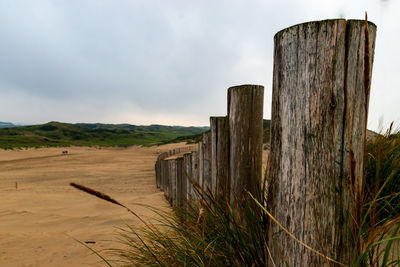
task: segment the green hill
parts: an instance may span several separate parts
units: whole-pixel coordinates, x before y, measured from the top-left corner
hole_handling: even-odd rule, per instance
[[[199,134],[209,128],[205,127],[193,127],[171,126],[156,125],[144,126],[139,126],[127,124],[85,124],[87,123],[72,124],[56,122],[51,122],[41,125],[26,126],[10,128],[0,128],[0,148],[7,149],[29,147],[69,146],[73,145],[78,146],[119,146],[123,147],[133,145],[139,145],[150,146],[169,142],[181,136],[189,136]]]
[[[9,128],[17,126],[13,124],[8,122],[0,122],[0,128]]]
[[[198,143],[202,138],[202,133],[197,134],[185,136],[180,136],[168,142],[179,142]],[[270,137],[270,127],[271,121],[269,120],[265,120],[264,118],[263,123],[263,137],[264,149],[270,148],[269,147]]]

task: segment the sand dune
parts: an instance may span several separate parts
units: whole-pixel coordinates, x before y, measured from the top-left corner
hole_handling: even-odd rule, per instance
[[[124,149],[114,148],[105,148],[101,149],[76,147],[68,148],[48,148],[8,151],[0,150],[0,266],[106,266],[100,259],[75,240],[94,242],[87,244],[97,251],[108,248],[122,248],[121,244],[117,242],[118,227],[124,227],[127,223],[136,227],[142,226],[139,220],[122,208],[79,191],[69,186],[70,182],[80,183],[109,195],[131,208],[146,220],[154,219],[156,214],[134,203],[148,204],[169,211],[169,206],[162,193],[155,186],[154,164],[158,153],[177,147],[183,147],[183,143],[150,148],[132,147]],[[65,150],[69,150],[67,156],[61,153]]]
[[[147,204],[168,210],[169,206],[162,194],[155,186],[154,165],[158,153],[183,144],[177,144],[158,147],[146,148],[132,147],[124,149],[112,148],[103,149],[75,147],[71,148],[48,148],[8,151],[0,150],[0,266],[106,266],[86,248],[73,239],[96,242],[88,244],[97,251],[107,248],[123,246],[117,242],[117,227],[123,227],[126,223],[140,227],[140,222],[124,209],[79,191],[69,186],[70,182],[80,183],[108,194],[131,208],[145,219],[154,218],[154,214],[144,207],[135,205],[135,203]],[[61,153],[65,150],[69,150],[67,156]]]

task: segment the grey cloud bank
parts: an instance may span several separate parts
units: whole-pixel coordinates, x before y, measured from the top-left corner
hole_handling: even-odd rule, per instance
[[[145,124],[207,125],[209,115],[226,115],[226,88],[246,82],[265,85],[265,117],[270,118],[270,112],[273,52],[273,37],[276,32],[291,25],[303,22],[338,17],[363,19],[364,12],[368,11],[369,19],[377,24],[378,28],[371,94],[369,128],[377,129],[381,116],[384,128],[392,120],[399,121],[400,117],[397,106],[400,99],[399,86],[400,55],[397,16],[400,6],[398,1],[301,1],[180,1],[72,0],[56,1],[2,0],[0,5],[0,120],[21,123],[39,123],[55,120],[69,122],[95,122]]]

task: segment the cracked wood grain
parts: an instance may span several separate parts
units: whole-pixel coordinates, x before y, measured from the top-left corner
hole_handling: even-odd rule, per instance
[[[351,198],[349,188],[348,138],[346,127],[349,127],[351,147],[354,153],[355,165],[355,176],[360,187],[363,183],[363,166],[364,138],[366,134],[368,95],[364,93],[364,73],[371,75],[372,71],[364,72],[364,21],[339,19],[312,22],[296,25],[278,32],[275,36],[273,86],[271,122],[271,150],[269,160],[269,194],[268,209],[279,222],[299,239],[329,257],[344,263],[349,263],[353,246],[350,212]],[[277,266],[326,266],[336,266],[322,257],[306,249],[287,235],[274,223],[270,222],[268,230],[269,245],[272,255]],[[370,67],[372,65],[376,30],[376,26],[369,22]],[[348,118],[346,121],[346,100],[349,110]],[[345,91],[346,87],[348,92],[347,98]]]

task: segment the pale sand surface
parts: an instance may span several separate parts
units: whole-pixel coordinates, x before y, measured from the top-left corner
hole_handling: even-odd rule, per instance
[[[156,216],[149,210],[134,203],[146,204],[169,211],[169,206],[162,193],[155,186],[154,164],[158,154],[173,148],[186,146],[182,143],[150,148],[132,147],[124,149],[112,148],[87,148],[83,147],[61,148],[47,148],[9,151],[0,150],[0,266],[106,266],[97,256],[73,239],[97,242],[89,245],[97,251],[108,248],[121,248],[122,245],[117,242],[118,227],[124,227],[127,223],[136,227],[142,226],[139,220],[122,208],[70,187],[69,182],[80,183],[109,195],[132,209],[148,221]],[[68,150],[68,155],[62,155],[63,150]]]
[[[70,187],[69,182],[80,183],[109,195],[131,208],[145,219],[154,218],[154,214],[146,208],[134,204],[137,203],[146,204],[169,211],[169,205],[160,191],[155,186],[154,164],[158,154],[174,147],[183,147],[183,143],[150,148],[132,147],[124,149],[112,148],[97,149],[80,147],[64,148],[48,148],[8,151],[0,150],[0,266],[106,266],[86,248],[73,239],[97,242],[88,245],[98,251],[107,248],[122,247],[117,241],[117,228],[129,224],[137,227],[141,225],[139,220],[122,208]],[[68,155],[62,155],[62,150],[68,150]]]

